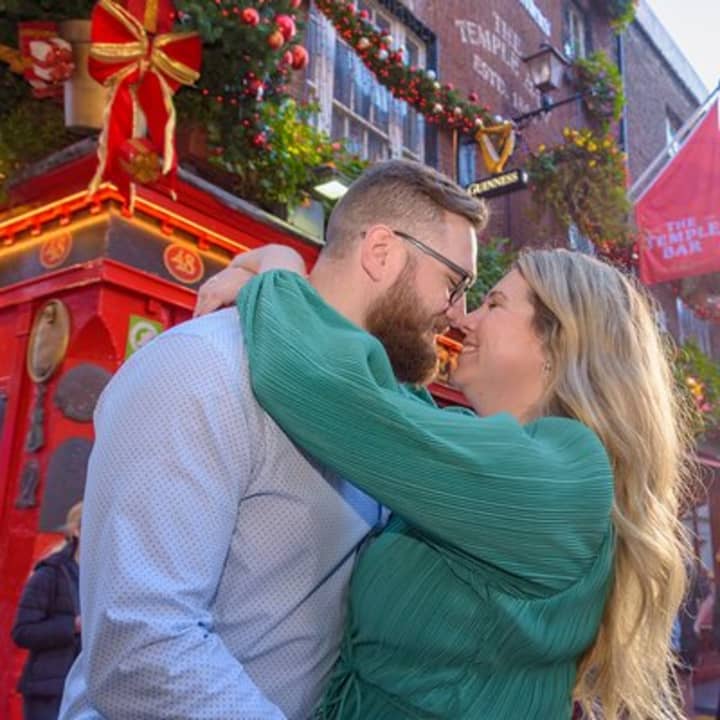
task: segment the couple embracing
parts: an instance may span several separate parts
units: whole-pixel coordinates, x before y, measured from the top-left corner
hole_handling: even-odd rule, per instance
[[[487,222],[485,207],[431,168],[398,160],[375,165],[356,181],[329,218],[326,245],[308,278],[301,259],[286,248],[266,247],[240,256],[201,291],[200,312],[237,299],[237,304],[172,328],[129,359],[109,384],[96,410],[96,438],[86,487],[81,583],[84,647],[66,683],[62,720],[132,718],[232,720],[385,719],[569,720],[578,702],[588,717],[666,720],[680,716],[672,684],[671,624],[683,593],[685,544],[678,519],[680,485],[686,471],[686,438],[664,349],[647,297],[619,271],[588,256],[558,250],[525,252],[475,312],[465,313],[464,294],[474,281],[477,235]],[[452,325],[464,333],[464,346],[452,379],[474,409],[438,408],[424,388],[436,368],[434,337]]]

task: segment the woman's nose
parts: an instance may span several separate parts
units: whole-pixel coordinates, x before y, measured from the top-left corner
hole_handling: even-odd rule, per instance
[[[481,308],[477,308],[469,313],[465,312],[462,316],[458,316],[457,321],[453,322],[453,326],[465,336],[469,335],[477,330],[478,321],[480,317]]]

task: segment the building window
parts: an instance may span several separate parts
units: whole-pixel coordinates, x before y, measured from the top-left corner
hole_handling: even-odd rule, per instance
[[[462,187],[466,187],[477,180],[477,144],[474,142],[467,141],[459,143],[457,154],[457,182]]]
[[[579,228],[573,223],[571,223],[568,228],[568,245],[569,249],[591,255],[595,255],[595,247],[591,240],[590,240],[580,232]]]
[[[328,132],[333,139],[345,140],[349,150],[371,162],[400,156],[425,161],[425,118],[403,101],[394,99],[390,92],[377,81],[371,71],[367,69],[355,51],[338,36],[331,22],[311,3],[307,27],[306,42],[311,61],[307,75],[308,96],[319,102],[318,127]],[[427,49],[425,43],[409,28],[379,2],[361,2],[357,4],[358,10],[366,10],[375,26],[393,37],[395,47],[402,47],[404,60],[409,65],[424,68],[427,64]]]
[[[676,154],[679,148],[678,144],[675,138],[681,126],[681,122],[676,114],[668,107],[666,108],[665,123],[665,136],[667,152],[670,157]]]
[[[570,59],[576,59],[585,58],[590,52],[590,48],[589,25],[586,13],[575,2],[571,2],[566,5],[565,12],[564,35],[564,54]]]

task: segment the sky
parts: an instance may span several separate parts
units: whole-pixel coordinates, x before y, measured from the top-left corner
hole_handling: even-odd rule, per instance
[[[709,91],[716,87],[720,79],[720,0],[646,0],[649,6],[668,31],[689,62],[697,72]]]

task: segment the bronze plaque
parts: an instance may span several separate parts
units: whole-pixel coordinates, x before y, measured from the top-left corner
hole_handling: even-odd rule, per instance
[[[68,347],[70,330],[70,316],[67,308],[63,302],[55,299],[49,301],[37,312],[30,335],[27,354],[27,367],[28,373],[33,381],[39,383],[44,382],[50,378],[64,358]]]

